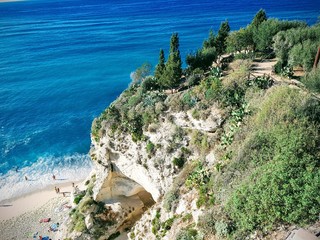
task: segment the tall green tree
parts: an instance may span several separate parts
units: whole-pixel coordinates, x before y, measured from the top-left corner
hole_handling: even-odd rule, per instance
[[[224,53],[226,49],[226,39],[228,36],[230,31],[230,27],[228,22],[226,19],[226,21],[221,23],[219,31],[215,40],[216,49],[219,56],[220,55]]]
[[[160,81],[161,78],[164,72],[165,68],[165,59],[164,50],[162,49],[160,49],[159,57],[159,61],[157,65],[155,70],[155,74],[154,75],[157,80]]]
[[[252,40],[252,36],[250,33],[247,28],[241,28],[237,31],[233,31],[235,32],[230,33],[226,40],[227,47],[227,51],[230,52],[235,52],[243,50],[248,50],[251,44]]]
[[[179,48],[179,38],[178,33],[173,33],[171,37],[170,44],[170,52],[168,60],[165,65],[165,69],[163,74],[161,78],[160,85],[165,88],[171,88],[171,89],[179,85],[182,73],[182,63]]]
[[[249,41],[251,46],[254,51],[256,50],[256,43],[253,38],[255,33],[259,27],[263,22],[267,20],[267,16],[265,10],[261,9],[256,13],[256,14],[253,19],[250,25],[248,25],[247,30],[248,30],[248,34],[251,35],[250,41]]]
[[[252,26],[256,28],[260,26],[259,25],[263,22],[267,20],[267,15],[265,11],[266,10],[260,9],[254,17],[251,23]]]
[[[209,33],[209,35],[208,39],[203,42],[203,48],[210,48],[215,47],[215,44],[216,38],[212,29],[211,29]]]

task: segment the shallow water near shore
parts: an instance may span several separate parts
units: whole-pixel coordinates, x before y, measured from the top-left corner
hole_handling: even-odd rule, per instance
[[[4,2],[0,4],[0,142],[0,200],[22,195],[51,184],[53,174],[69,181],[76,181],[84,178],[91,171],[91,163],[87,154],[90,147],[90,130],[92,120],[102,112],[130,83],[130,73],[147,61],[156,66],[160,47],[164,48],[167,57],[171,32],[178,32],[180,37],[180,48],[183,59],[190,51],[197,49],[208,35],[210,28],[217,31],[221,22],[227,19],[233,31],[247,25],[258,10],[263,7],[269,16],[285,19],[298,19],[306,21],[310,24],[315,23],[320,12],[320,2],[312,0],[302,1],[283,1],[253,2],[248,0],[236,1],[211,1],[207,0],[193,1],[155,1],[137,0],[103,1],[99,0],[87,1],[80,0],[54,1],[34,0],[36,1]],[[25,181],[23,176],[28,176],[31,181]]]

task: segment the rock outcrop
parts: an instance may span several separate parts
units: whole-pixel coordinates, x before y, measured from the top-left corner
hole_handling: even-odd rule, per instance
[[[132,226],[141,216],[146,210],[156,203],[153,208],[149,210],[154,212],[163,196],[170,188],[176,175],[179,173],[179,168],[173,164],[173,159],[181,156],[183,148],[187,148],[190,144],[192,131],[200,131],[213,137],[223,121],[222,115],[217,108],[213,107],[204,120],[193,118],[191,112],[174,112],[168,111],[161,117],[162,121],[156,124],[156,130],[145,129],[143,133],[148,140],[144,141],[134,142],[129,134],[120,132],[112,133],[109,128],[104,129],[105,134],[97,141],[93,138],[90,153],[94,162],[96,179],[93,189],[93,197],[95,201],[105,203],[105,206],[111,208],[113,212],[117,212],[117,227],[112,228],[113,232],[120,231]],[[188,159],[196,159],[199,154],[197,151],[193,151]],[[177,210],[181,212],[184,207],[184,200],[182,199]],[[88,216],[86,222],[87,227],[91,227],[92,221]],[[148,149],[148,144],[152,144],[152,150]],[[149,217],[143,217],[142,224],[147,224],[143,220]],[[175,138],[179,138],[178,142]]]

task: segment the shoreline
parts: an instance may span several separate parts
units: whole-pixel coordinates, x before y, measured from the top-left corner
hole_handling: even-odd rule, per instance
[[[16,197],[9,199],[0,201],[0,221],[8,220],[12,218],[17,217],[25,213],[36,210],[45,204],[49,201],[55,198],[63,197],[64,192],[66,200],[70,195],[72,191],[72,181],[69,182],[64,182],[50,185],[43,189],[26,194],[22,196]],[[75,186],[78,185],[83,185],[84,179],[80,181],[74,182]],[[61,189],[59,194],[55,192],[55,186]]]
[[[72,208],[71,207],[70,197],[73,190],[72,183],[71,181],[50,186],[45,189],[30,193],[21,197],[9,199],[1,202],[0,207],[0,236],[4,239],[39,239],[40,236],[44,237],[48,237],[53,240],[61,238],[66,227],[65,223],[68,219],[68,215]],[[74,182],[81,190],[85,188],[84,182],[85,179]],[[56,231],[51,231],[50,228],[53,224],[58,226]],[[47,219],[50,218],[50,221],[46,222],[41,222],[40,219]],[[55,186],[60,188],[60,193],[55,192]]]

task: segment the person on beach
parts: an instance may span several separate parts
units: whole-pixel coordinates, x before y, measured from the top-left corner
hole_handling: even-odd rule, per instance
[[[57,187],[55,185],[55,192],[58,193]]]
[[[26,176],[25,175],[25,180],[28,181],[28,177]]]
[[[52,176],[53,180],[56,180],[56,176],[54,175]]]

